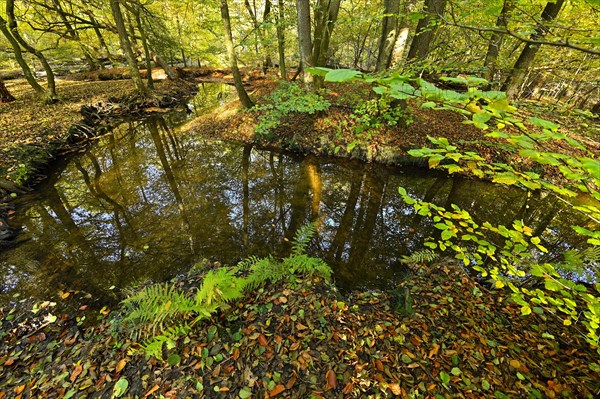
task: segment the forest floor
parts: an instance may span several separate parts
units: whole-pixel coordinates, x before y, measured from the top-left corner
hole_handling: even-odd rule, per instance
[[[574,326],[562,326],[551,313],[540,312],[521,317],[520,309],[499,290],[490,291],[451,263],[423,268],[394,292],[354,292],[342,297],[333,286],[320,279],[299,278],[249,293],[229,308],[198,324],[159,360],[135,351],[139,346],[124,334],[106,309],[91,311],[84,306],[68,314],[61,310],[70,303],[77,309],[84,294],[76,292],[61,292],[56,302],[45,302],[31,312],[0,311],[0,398],[43,398],[99,397],[166,398],[474,398],[597,398],[600,393],[600,367],[597,354],[584,340],[581,332]],[[200,275],[189,274],[173,281],[178,287],[199,287]],[[98,325],[82,327],[83,315],[99,317]]]
[[[142,397],[281,398],[381,398],[390,397],[413,398],[536,398],[549,397],[594,398],[600,396],[600,364],[597,352],[586,343],[577,325],[564,326],[552,314],[540,309],[525,318],[501,290],[490,291],[454,265],[422,267],[395,292],[355,292],[342,297],[333,286],[319,280],[300,279],[251,293],[227,310],[196,326],[169,354],[169,362],[148,359],[135,350],[138,346],[115,327],[107,309],[90,310],[85,304],[85,292],[62,292],[51,302],[40,303],[29,313],[11,308],[0,309],[0,398]],[[389,163],[407,161],[406,150],[428,145],[427,135],[443,136],[463,149],[475,149],[490,160],[515,162],[514,155],[495,145],[479,130],[463,124],[458,116],[445,111],[422,110],[417,103],[409,103],[412,124],[382,127],[369,137],[363,136],[354,148],[356,120],[350,116],[358,100],[370,97],[370,88],[332,85],[327,97],[333,104],[328,111],[309,115],[289,113],[268,138],[256,136],[254,129],[264,111],[241,112],[236,101],[189,123],[187,127],[213,136],[323,155],[345,156]],[[69,127],[82,119],[79,109],[85,104],[131,93],[130,81],[113,80],[102,82],[61,81],[63,102],[41,107],[18,82],[6,82],[20,102],[0,106],[0,143],[5,176],[19,182],[19,163],[33,159],[25,149],[48,154],[50,146],[67,143]],[[600,153],[600,145],[591,120],[580,120],[568,132],[596,154]],[[275,83],[259,79],[248,87],[253,97],[264,104]],[[199,286],[198,276],[187,275],[174,282],[180,286]],[[84,316],[99,322],[85,326]],[[229,79],[225,73],[215,79]]]

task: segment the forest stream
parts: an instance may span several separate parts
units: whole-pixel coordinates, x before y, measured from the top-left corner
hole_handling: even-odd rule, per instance
[[[401,257],[420,249],[427,238],[439,235],[431,220],[418,215],[398,194],[398,187],[405,187],[411,196],[443,206],[455,204],[471,213],[474,220],[509,225],[516,219],[522,220],[544,239],[548,259],[556,258],[566,249],[582,245],[582,238],[573,232],[570,226],[579,222],[580,215],[553,196],[529,195],[523,190],[412,167],[390,167],[362,162],[275,152],[246,145],[212,139],[177,128],[191,117],[206,112],[226,99],[232,90],[226,85],[206,84],[189,104],[192,114],[180,111],[124,123],[99,139],[85,151],[55,165],[48,178],[35,193],[22,196],[15,202],[17,213],[11,223],[20,230],[16,247],[0,252],[0,306],[18,298],[46,299],[60,290],[76,290],[89,293],[99,305],[113,305],[119,298],[120,290],[145,281],[162,281],[182,273],[204,258],[231,264],[249,256],[284,256],[289,250],[289,241],[300,226],[310,222],[317,222],[318,234],[309,251],[331,264],[336,285],[342,289],[391,289],[411,274],[401,262]],[[578,275],[573,279],[586,280],[588,276]]]

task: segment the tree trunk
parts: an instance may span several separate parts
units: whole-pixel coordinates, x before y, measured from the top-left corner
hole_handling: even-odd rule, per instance
[[[24,49],[38,58],[42,65],[46,73],[47,88],[45,94],[46,96],[45,101],[50,102],[55,102],[59,99],[57,98],[54,74],[47,60],[43,54],[28,43],[24,39],[20,34],[17,28],[17,24],[14,13],[14,0],[6,0],[6,12],[8,27],[12,36]]]
[[[111,11],[114,19],[118,34],[121,48],[125,55],[136,90],[141,94],[146,95],[148,92],[144,84],[139,71],[134,53],[129,40],[124,22],[123,15],[119,4],[119,0],[110,0]]]
[[[246,108],[252,108],[254,105],[244,88],[237,62],[234,48],[229,11],[227,0],[220,0],[220,7],[225,36],[225,42],[232,72],[237,93],[242,104]]]
[[[272,67],[273,65],[269,49],[268,41],[264,39],[269,36],[268,28],[267,27],[270,19],[271,9],[272,3],[271,5],[271,0],[265,0],[265,3],[263,15],[263,25],[262,36],[263,40],[262,43],[264,55],[263,69],[266,75],[267,69]]]
[[[176,72],[172,69],[168,63],[164,61],[164,59],[154,52],[153,54],[152,52],[152,57],[156,64],[157,64],[164,70],[167,75],[169,79],[174,81],[179,79],[179,77]]]
[[[382,22],[382,28],[376,65],[376,71],[379,72],[383,71],[389,68],[392,59],[392,55],[399,32],[399,22],[398,17],[400,9],[400,0],[384,0],[384,16]]]
[[[140,36],[144,53],[147,75],[147,79],[148,89],[153,90],[154,87],[152,73],[152,59],[150,53],[148,42],[145,29],[142,24],[141,15],[141,11],[138,4],[134,14],[136,22]]]
[[[498,32],[493,32],[490,41],[484,62],[485,74],[485,79],[491,82],[494,78],[497,66],[497,61],[504,35]],[[510,15],[515,5],[514,0],[504,0],[503,7],[496,21],[496,27],[506,29],[510,18]]]
[[[425,59],[429,53],[431,44],[435,36],[438,26],[440,17],[444,14],[447,0],[426,0],[422,10],[426,15],[422,18],[418,22],[414,38],[409,50],[408,56],[408,60],[412,60],[419,61]]]
[[[281,79],[287,80],[286,64],[285,59],[285,34],[284,29],[285,25],[284,4],[284,0],[278,0],[278,13],[276,16],[276,28],[278,44],[279,64]]]
[[[327,61],[330,41],[331,37],[338,15],[340,7],[340,0],[319,0],[315,12],[315,23],[316,23],[313,42],[313,60],[316,66],[325,66]]]
[[[16,99],[11,94],[6,87],[4,82],[1,76],[0,77],[0,103],[6,103],[14,101]]]
[[[43,96],[45,92],[44,88],[37,82],[30,68],[24,58],[19,44],[13,36],[7,27],[6,21],[0,16],[0,30],[9,42],[13,49],[15,58],[17,62],[21,68],[26,80],[33,89],[38,96]]]
[[[502,86],[502,90],[506,92],[508,97],[512,99],[516,98],[539,49],[541,45],[532,43],[526,43],[519,57],[513,67],[509,75]],[[532,40],[539,40],[543,39],[549,29],[545,24],[555,19],[563,6],[565,0],[557,0],[554,2],[549,1],[542,12],[541,16],[541,20],[537,25],[531,37]]]
[[[298,38],[301,64],[301,68],[305,70],[308,67],[314,67],[312,53],[311,22],[310,13],[310,5],[309,0],[296,0]],[[305,84],[312,84],[312,76],[310,73],[304,72],[304,80]]]

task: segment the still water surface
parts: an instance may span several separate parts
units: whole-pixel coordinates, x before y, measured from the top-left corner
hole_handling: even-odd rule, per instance
[[[579,243],[569,226],[579,221],[579,216],[552,197],[528,196],[526,192],[459,177],[451,177],[416,168],[394,168],[357,162],[280,153],[212,139],[174,128],[186,118],[184,112],[124,124],[55,171],[36,193],[22,198],[14,225],[22,228],[19,246],[0,254],[0,306],[17,293],[21,297],[46,298],[60,290],[81,290],[89,293],[100,303],[113,303],[115,291],[146,280],[162,281],[187,270],[204,257],[230,264],[250,255],[285,255],[295,231],[305,223],[319,219],[322,226],[309,251],[327,260],[334,270],[336,283],[343,289],[390,288],[409,273],[399,258],[421,248],[425,240],[438,234],[431,221],[415,214],[411,206],[404,204],[396,190],[403,186],[415,197],[446,206],[454,203],[469,211],[476,220],[510,225],[514,219],[521,219],[544,237],[552,253]],[[215,86],[201,92],[193,104],[200,112],[221,98],[222,88]]]

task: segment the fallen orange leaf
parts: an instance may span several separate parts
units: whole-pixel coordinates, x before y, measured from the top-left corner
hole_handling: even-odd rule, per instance
[[[77,365],[73,371],[70,376],[70,381],[73,382],[74,382],[81,373],[83,370],[83,366],[79,364],[80,365]]]
[[[334,389],[337,387],[337,380],[335,372],[333,370],[329,369],[326,374],[326,380],[327,382],[325,390]]]
[[[127,362],[127,360],[125,359],[121,359],[117,364],[116,368],[116,372],[119,373],[125,366]]]
[[[277,395],[286,390],[285,386],[281,385],[283,384],[279,384],[275,386],[275,388],[269,392],[269,397],[273,397]]]
[[[145,398],[149,396],[155,392],[159,389],[159,385],[155,385],[144,395],[144,399]]]

